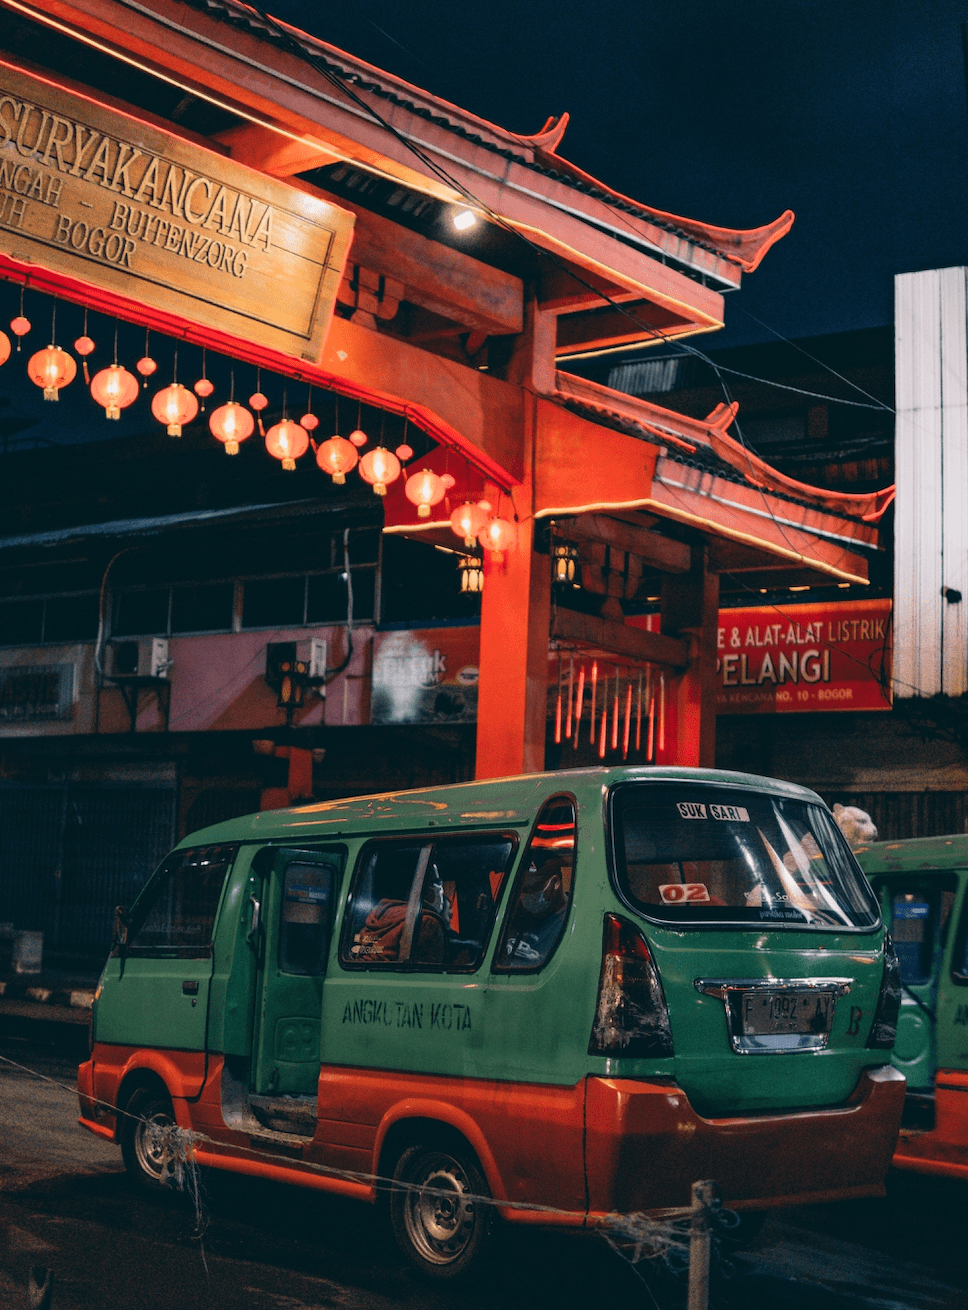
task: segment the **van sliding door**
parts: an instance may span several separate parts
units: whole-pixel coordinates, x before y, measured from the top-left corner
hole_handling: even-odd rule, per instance
[[[315,1096],[319,1077],[322,992],[331,935],[333,909],[344,860],[343,849],[305,851],[282,849],[274,852],[263,898],[264,943],[258,984],[251,1089],[257,1095]]]

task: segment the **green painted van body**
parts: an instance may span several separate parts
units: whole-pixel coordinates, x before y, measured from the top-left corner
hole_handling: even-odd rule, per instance
[[[907,1078],[910,1092],[931,1093],[937,1070],[968,1071],[968,961],[965,954],[968,935],[968,835],[955,835],[870,844],[855,854],[880,900],[882,916],[894,936],[899,955],[904,986],[893,1063]]]
[[[764,925],[669,924],[651,921],[621,896],[609,855],[609,793],[618,784],[680,783],[686,796],[696,783],[752,791],[823,806],[812,791],[749,775],[697,770],[613,768],[545,774],[326,803],[247,816],[190,835],[178,850],[232,844],[238,849],[221,895],[210,959],[137,959],[116,950],[106,965],[95,1009],[95,1044],[202,1052],[249,1064],[272,1091],[297,1095],[314,1094],[320,1065],[567,1087],[586,1079],[674,1079],[698,1114],[710,1118],[846,1104],[865,1070],[885,1065],[889,1055],[866,1045],[884,972],[884,928],[879,920],[863,930]],[[348,894],[362,847],[374,839],[494,832],[516,839],[514,862],[503,883],[487,950],[475,971],[402,973],[350,967],[340,959]],[[555,795],[573,796],[578,817],[573,896],[563,937],[549,962],[536,973],[500,973],[491,967],[527,843],[542,806]],[[602,967],[603,917],[611,913],[634,923],[649,945],[668,1005],[675,1054],[644,1059],[588,1054]],[[723,999],[697,990],[698,979],[849,979],[849,995],[838,1000],[828,1044],[821,1050],[739,1055],[732,1046]],[[337,870],[328,961],[323,976],[291,978],[273,953],[280,901],[266,900],[269,864],[301,859]],[[257,900],[266,949],[253,950],[253,914]]]

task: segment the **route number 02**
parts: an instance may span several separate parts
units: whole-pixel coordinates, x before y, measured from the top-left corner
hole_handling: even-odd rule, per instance
[[[683,883],[675,884],[659,885],[659,891],[663,904],[674,904],[686,902],[710,902],[710,897],[707,885],[700,883]]]

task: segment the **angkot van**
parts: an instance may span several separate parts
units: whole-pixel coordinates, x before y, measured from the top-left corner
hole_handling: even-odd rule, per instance
[[[445,1279],[468,1271],[485,1248],[496,1220],[591,1228],[615,1213],[658,1213],[689,1204],[692,1181],[715,1178],[727,1205],[743,1210],[880,1194],[899,1126],[906,1083],[890,1062],[899,992],[877,902],[826,806],[808,789],[742,774],[670,768],[607,768],[536,775],[332,802],[252,815],[195,833],[181,843],[124,913],[94,1003],[92,1056],[78,1071],[82,1124],[119,1145],[134,1184],[153,1189],[167,1176],[169,1125],[190,1131],[197,1163],[387,1204],[402,1252],[425,1273]]]
[[[902,998],[892,1062],[907,1078],[909,1120],[902,1129],[893,1162],[895,1167],[968,1179],[968,836],[957,834],[873,844],[856,852],[881,903],[882,913],[894,941],[899,961]]]

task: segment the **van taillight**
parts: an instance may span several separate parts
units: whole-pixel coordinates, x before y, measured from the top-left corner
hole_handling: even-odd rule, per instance
[[[588,1050],[588,1054],[632,1058],[668,1057],[674,1053],[668,1010],[659,975],[644,937],[634,925],[619,916],[609,913],[604,917],[603,950],[597,1008]]]
[[[884,954],[884,968],[879,997],[866,1047],[874,1049],[889,1049],[894,1047],[901,1000],[901,982],[899,960],[890,933],[885,933]]]

